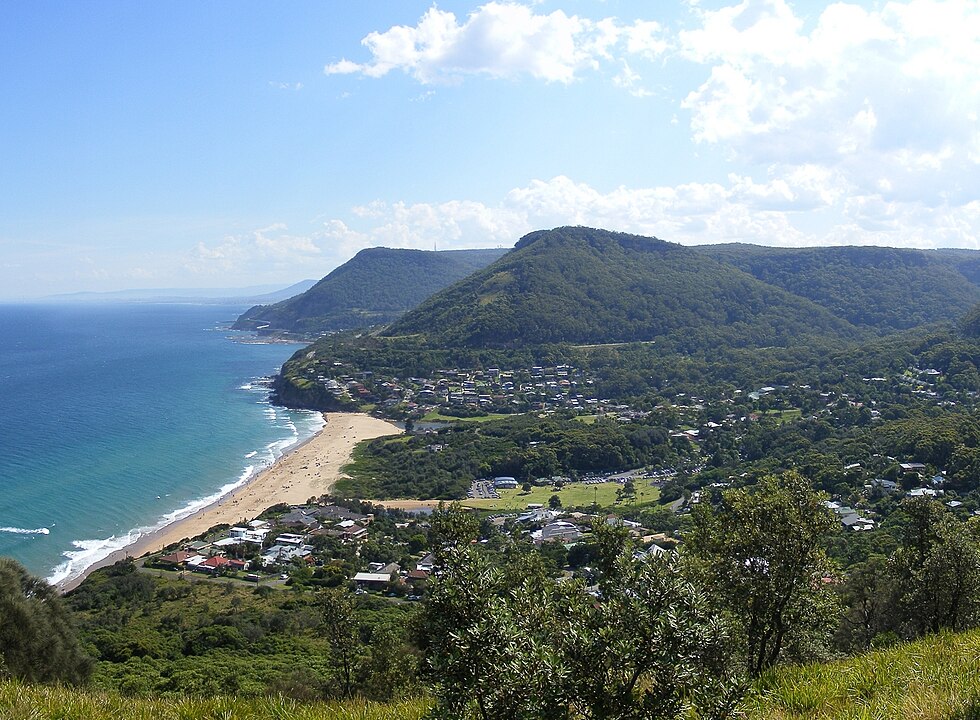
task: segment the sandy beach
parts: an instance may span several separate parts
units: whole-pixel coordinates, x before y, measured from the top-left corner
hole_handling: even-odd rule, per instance
[[[187,517],[141,537],[137,541],[89,567],[81,576],[67,580],[58,586],[64,592],[74,588],[94,569],[112,564],[127,557],[139,557],[200,534],[215,525],[225,523],[233,525],[253,519],[267,508],[278,503],[301,504],[311,497],[318,497],[328,492],[341,475],[340,468],[349,461],[354,446],[360,441],[403,432],[396,425],[369,415],[357,413],[327,413],[325,427],[310,439],[290,450],[273,465],[259,473],[245,484],[212,504]]]

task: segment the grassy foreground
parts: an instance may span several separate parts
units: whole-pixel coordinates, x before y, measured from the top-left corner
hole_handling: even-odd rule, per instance
[[[898,718],[914,720],[980,720],[980,629],[963,633],[940,635],[837,662],[782,669],[761,680],[755,694],[743,705],[747,718],[785,720],[804,718],[818,720],[852,720]]]
[[[428,700],[413,700],[384,704],[356,700],[345,702],[305,704],[282,698],[243,700],[225,697],[207,698],[173,698],[147,699],[123,697],[115,694],[42,686],[28,686],[4,680],[0,685],[0,716],[5,720],[319,720],[419,720],[429,708]]]
[[[782,668],[763,679],[741,708],[738,717],[754,720],[882,720],[900,718],[907,720],[980,720],[980,629],[965,633],[943,635],[832,663]],[[381,704],[355,700],[344,703],[302,704],[280,698],[241,700],[230,698],[181,698],[141,699],[81,690],[23,685],[17,682],[0,681],[0,717],[9,720],[236,720],[420,720],[430,706],[426,699]]]

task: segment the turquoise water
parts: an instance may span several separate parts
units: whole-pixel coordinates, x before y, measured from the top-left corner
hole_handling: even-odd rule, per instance
[[[246,343],[247,335],[226,329],[244,307],[139,304],[135,305],[67,306],[20,305],[0,306],[0,554],[16,558],[33,572],[55,582],[69,578],[149,530],[189,514],[243,482],[248,476],[273,462],[289,446],[313,434],[322,424],[319,414],[270,406],[262,378],[276,372],[297,346]]]

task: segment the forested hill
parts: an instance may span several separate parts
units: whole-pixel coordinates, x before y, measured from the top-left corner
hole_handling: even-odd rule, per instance
[[[816,304],[690,248],[656,239],[581,227],[567,227],[531,233],[520,240],[512,252],[463,281],[433,296],[389,327],[385,335],[420,335],[440,346],[511,348],[548,343],[590,344],[645,341],[672,335],[682,346],[704,348],[716,343],[737,346],[785,345],[811,333],[851,339],[861,335],[858,329]]]
[[[884,332],[906,329],[937,321],[953,321],[980,301],[980,252],[940,250],[926,251],[877,247],[776,248],[744,244],[727,244],[695,248],[705,255],[738,267],[765,282],[782,288],[813,301],[852,324],[871,327]]]
[[[273,305],[253,307],[240,317],[233,327],[246,330],[267,326],[271,330],[311,333],[365,327],[390,322],[417,305],[428,296],[486,266],[505,253],[506,249],[432,251],[380,248],[364,249],[353,258],[333,271],[304,293]]]

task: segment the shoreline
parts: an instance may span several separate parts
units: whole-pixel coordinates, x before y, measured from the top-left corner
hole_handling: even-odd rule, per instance
[[[111,565],[129,557],[138,558],[200,534],[215,525],[226,523],[230,525],[253,519],[267,508],[280,503],[301,504],[310,498],[328,493],[341,475],[340,468],[348,463],[355,445],[361,441],[387,435],[400,434],[405,431],[392,423],[364,413],[322,413],[326,424],[315,434],[291,447],[271,465],[257,472],[244,483],[212,503],[185,517],[142,535],[133,542],[88,566],[77,576],[66,579],[55,586],[62,594],[73,590],[94,570]]]

